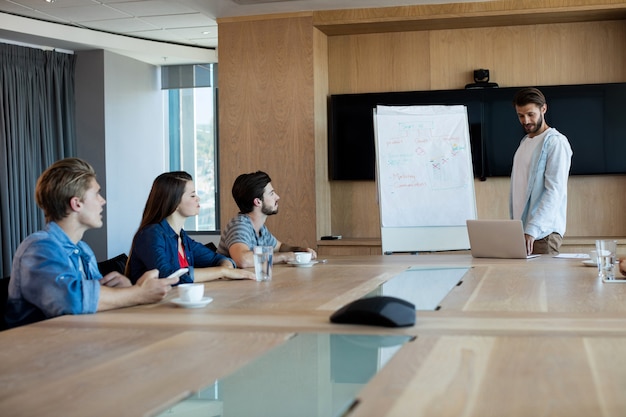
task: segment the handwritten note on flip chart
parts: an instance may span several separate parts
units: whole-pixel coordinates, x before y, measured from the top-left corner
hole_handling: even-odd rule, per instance
[[[467,112],[465,106],[438,106],[378,106],[375,115],[377,162],[377,178],[380,198],[382,227],[441,226],[465,226],[466,220],[476,218],[475,200]]]

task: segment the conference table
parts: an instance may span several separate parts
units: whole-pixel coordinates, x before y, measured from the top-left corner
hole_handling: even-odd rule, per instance
[[[275,264],[272,282],[222,280],[205,283],[205,294],[214,300],[203,308],[182,308],[171,302],[178,294],[174,288],[162,302],[88,315],[63,316],[0,333],[0,414],[10,416],[329,416],[370,417],[391,416],[626,416],[626,284],[601,282],[595,268],[586,267],[579,259],[546,256],[528,260],[476,259],[464,253],[330,257],[308,268]],[[329,317],[334,311],[355,300],[375,295],[391,295],[414,302],[417,308],[415,326],[394,328],[368,325],[331,323]]]

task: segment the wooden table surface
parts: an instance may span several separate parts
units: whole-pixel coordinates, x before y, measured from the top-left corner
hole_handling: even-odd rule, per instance
[[[547,256],[530,260],[473,259],[467,254],[436,254],[328,258],[328,262],[308,269],[276,264],[272,282],[220,281],[205,284],[206,294],[214,299],[205,309],[182,309],[169,302],[177,293],[172,291],[165,302],[82,316],[65,316],[0,333],[0,409],[3,415],[20,416],[62,415],[67,416],[150,415],[229,374],[298,333],[406,334],[417,337],[404,345],[358,395],[359,401],[348,416],[626,416],[626,284],[604,284],[597,278],[595,269],[583,266],[579,259],[556,259]],[[417,311],[416,326],[398,329],[329,323],[329,315],[342,305],[364,296],[408,268],[468,268],[459,285],[455,286],[434,311]]]

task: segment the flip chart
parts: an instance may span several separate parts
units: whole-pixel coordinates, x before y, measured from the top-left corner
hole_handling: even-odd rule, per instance
[[[374,117],[376,142],[377,176],[383,244],[384,252],[430,250],[469,249],[465,220],[476,218],[476,210],[468,120],[466,106],[376,106]],[[395,242],[385,245],[385,236],[390,236]],[[420,242],[413,241],[416,236]]]

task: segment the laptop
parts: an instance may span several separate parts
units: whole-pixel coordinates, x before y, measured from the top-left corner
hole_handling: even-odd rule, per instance
[[[526,251],[524,234],[521,220],[466,220],[470,244],[471,253],[473,257],[480,258],[532,259],[541,255],[527,255]]]

